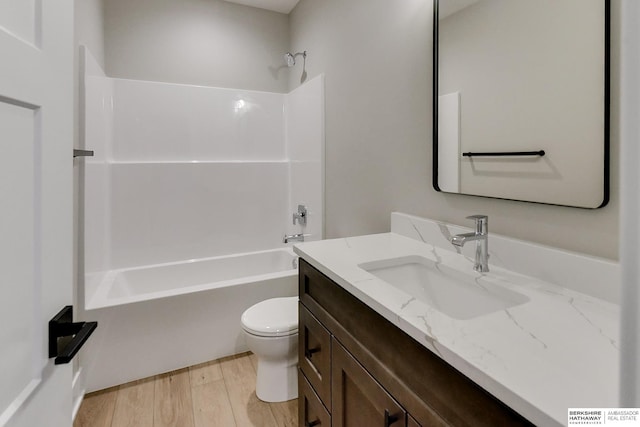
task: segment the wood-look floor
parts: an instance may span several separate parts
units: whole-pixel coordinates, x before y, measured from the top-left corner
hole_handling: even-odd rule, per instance
[[[257,360],[254,354],[246,353],[137,381],[86,395],[74,423],[74,427],[215,427],[219,426],[230,427],[280,427],[297,426],[297,400],[280,403],[265,403],[256,398],[255,389]]]

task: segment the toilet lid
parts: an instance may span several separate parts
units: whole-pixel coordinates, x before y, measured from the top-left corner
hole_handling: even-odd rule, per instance
[[[242,327],[247,332],[254,335],[263,336],[284,336],[294,334],[298,332],[298,297],[273,298],[257,303],[245,311],[241,318]]]

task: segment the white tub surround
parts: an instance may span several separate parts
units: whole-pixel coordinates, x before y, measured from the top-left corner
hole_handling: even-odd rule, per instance
[[[295,276],[297,269],[297,258],[289,248],[280,249],[186,261],[115,270],[109,272],[104,279],[103,283],[86,306],[86,310],[92,310],[169,297],[221,288],[274,279],[289,278]]]
[[[240,325],[240,315],[250,306],[267,298],[295,296],[297,292],[293,252],[282,242],[285,234],[304,233],[307,241],[323,238],[324,79],[320,75],[289,94],[107,78],[89,52],[84,50],[84,147],[96,153],[85,161],[85,234],[84,285],[77,294],[87,317],[100,321],[100,327],[83,354],[89,392],[241,352],[247,349]],[[292,215],[299,203],[308,206],[307,226],[292,225]]]
[[[86,300],[91,300],[94,289],[108,271],[177,261],[267,250],[284,246],[282,241],[285,234],[304,233],[307,241],[323,238],[324,77],[320,75],[288,94],[108,78],[85,48],[84,123],[84,146],[95,151],[95,157],[86,159],[85,262],[88,285]],[[298,204],[305,204],[309,212],[307,226],[292,225],[292,215]]]
[[[93,344],[84,349],[83,362],[87,370],[87,392],[98,390],[246,351],[247,347],[239,320],[244,311],[256,303],[269,298],[295,296],[297,292],[297,269],[296,258],[290,249],[285,249],[191,261],[117,270],[108,273],[87,307],[86,316],[99,322],[100,326],[92,338]]]
[[[540,426],[559,426],[567,424],[567,409],[571,407],[618,407],[619,305],[578,291],[578,289],[615,299],[618,294],[618,265],[612,262],[557,250],[491,234],[489,227],[490,273],[473,272],[473,256],[474,242],[470,242],[461,256],[448,241],[449,236],[471,230],[401,214],[392,214],[392,233],[306,243],[295,245],[295,251],[315,267],[395,325],[525,417]],[[423,257],[444,270],[459,271],[473,277],[478,286],[498,286],[525,297],[512,307],[466,319],[450,317],[385,282],[357,265],[402,257]]]
[[[305,205],[308,211],[307,216],[307,225],[303,227],[289,222],[287,234],[304,233],[306,241],[320,240],[324,234],[324,149],[325,145],[324,114],[324,75],[313,79],[289,93],[285,99],[285,130],[287,145],[287,152],[289,163],[289,212],[296,212],[299,204]]]

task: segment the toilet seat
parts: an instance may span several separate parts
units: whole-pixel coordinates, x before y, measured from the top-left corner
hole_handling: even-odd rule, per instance
[[[241,323],[244,330],[250,334],[263,337],[271,337],[288,336],[298,333],[298,297],[288,297],[284,298],[274,298],[260,302],[251,307],[244,312],[241,318]]]

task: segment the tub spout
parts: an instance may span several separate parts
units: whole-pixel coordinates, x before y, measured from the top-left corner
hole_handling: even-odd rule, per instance
[[[304,242],[304,234],[300,233],[301,234],[285,235],[283,239],[283,243],[298,242]]]

